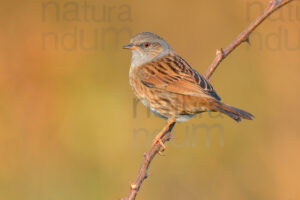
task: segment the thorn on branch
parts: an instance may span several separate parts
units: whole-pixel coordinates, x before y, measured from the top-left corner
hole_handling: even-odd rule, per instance
[[[145,175],[144,179],[148,178],[150,174],[147,173],[149,172],[145,172]]]
[[[135,184],[131,184],[130,186],[131,190],[137,190],[138,188],[139,187]]]
[[[246,42],[250,45],[251,43],[250,42],[249,35],[247,35],[244,40]]]
[[[216,51],[216,56],[219,56],[221,60],[222,58],[223,60],[224,54],[224,52],[222,48],[219,50],[218,48]]]
[[[278,0],[272,0],[269,2],[269,6],[272,6],[272,8],[277,7],[281,2]]]
[[[145,154],[143,155],[147,162],[149,162],[150,161],[149,156],[147,153],[143,153]]]

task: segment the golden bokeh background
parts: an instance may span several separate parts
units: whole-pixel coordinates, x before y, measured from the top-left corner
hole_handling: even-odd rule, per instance
[[[203,74],[214,57],[216,49],[227,45],[268,5],[266,0],[194,1],[139,1],[135,0],[97,1],[57,1],[6,1],[1,3],[0,60],[0,200],[81,200],[116,199],[127,196],[130,182],[134,180],[144,152],[149,148],[153,135],[166,123],[152,114],[136,101],[128,83],[130,52],[120,49],[136,32],[149,31],[159,34],[184,58],[196,69]],[[300,67],[300,2],[296,1],[280,10],[258,28],[250,38],[251,45],[244,44],[232,53],[219,67],[210,80],[224,102],[253,113],[256,118],[252,121],[244,121],[238,124],[223,115],[202,114],[185,123],[177,124],[174,129],[175,140],[170,141],[164,157],[156,157],[149,169],[150,177],[144,183],[137,199],[160,199],[228,199],[232,200],[251,199],[293,200],[300,199],[300,135],[299,120],[300,104],[299,79]]]

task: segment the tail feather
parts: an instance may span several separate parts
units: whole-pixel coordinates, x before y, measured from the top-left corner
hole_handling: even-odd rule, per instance
[[[227,115],[236,121],[239,122],[243,119],[251,120],[255,117],[252,114],[234,107],[230,106],[220,102],[215,102],[217,101],[213,102],[211,106],[215,109],[215,110]]]

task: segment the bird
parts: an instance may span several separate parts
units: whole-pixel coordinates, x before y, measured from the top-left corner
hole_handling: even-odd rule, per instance
[[[220,97],[207,79],[197,71],[190,66],[181,56],[177,54],[163,38],[151,32],[141,32],[132,37],[129,44],[123,46],[123,49],[127,49],[131,50],[131,63],[129,73],[129,81],[133,92],[142,103],[152,112],[163,119],[167,120],[167,124],[155,138],[152,145],[159,143],[165,149],[161,139],[165,132],[177,122],[183,122],[188,120],[197,114],[209,111],[220,112],[239,122],[243,119],[251,120],[254,116],[248,112],[228,105],[222,102]]]

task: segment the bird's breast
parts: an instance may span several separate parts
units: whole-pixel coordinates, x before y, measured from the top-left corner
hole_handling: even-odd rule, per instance
[[[146,90],[147,88],[140,82],[139,77],[137,73],[137,68],[139,67],[131,67],[130,70],[129,75],[129,79],[130,85],[134,93],[141,101],[146,98]]]

